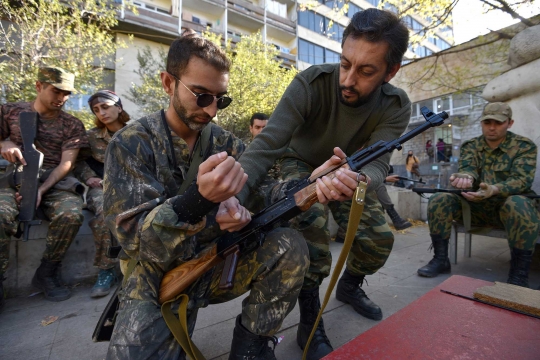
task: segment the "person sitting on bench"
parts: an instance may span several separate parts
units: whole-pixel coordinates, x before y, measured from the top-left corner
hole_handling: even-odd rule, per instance
[[[441,273],[449,273],[451,269],[448,252],[452,221],[465,221],[469,217],[473,226],[502,228],[506,230],[509,245],[511,252],[511,265],[507,283],[528,287],[528,273],[539,228],[539,217],[533,200],[519,194],[530,194],[536,168],[537,148],[533,141],[508,131],[514,122],[510,105],[500,102],[486,104],[480,119],[483,135],[462,143],[459,161],[459,172],[451,175],[449,180],[453,188],[471,190],[460,195],[448,193],[437,193],[430,197],[428,205],[428,221],[435,257],[425,266],[418,270],[418,275],[426,277],[434,277]]]

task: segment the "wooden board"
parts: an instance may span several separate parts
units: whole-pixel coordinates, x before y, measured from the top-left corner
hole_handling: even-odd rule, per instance
[[[481,300],[485,302],[518,310],[522,312],[540,317],[540,291],[505,283],[495,282],[495,285],[480,287],[474,293],[474,298]]]

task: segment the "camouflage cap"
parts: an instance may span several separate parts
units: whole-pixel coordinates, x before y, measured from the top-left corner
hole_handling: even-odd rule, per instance
[[[38,69],[38,81],[48,83],[61,90],[66,91],[75,92],[74,83],[74,74],[66,72],[64,69],[57,67],[43,67]]]
[[[512,119],[512,111],[509,105],[505,103],[501,102],[493,102],[495,103],[490,103],[486,105],[481,116],[480,121],[491,119],[501,122]]]

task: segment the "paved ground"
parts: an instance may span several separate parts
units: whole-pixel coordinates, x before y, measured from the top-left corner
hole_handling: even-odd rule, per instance
[[[74,294],[69,300],[59,303],[46,302],[40,294],[32,297],[8,299],[6,307],[0,317],[0,359],[56,359],[61,360],[82,359],[105,359],[108,343],[92,343],[91,334],[108,298],[96,300],[89,297],[90,285],[80,285],[73,289]],[[450,276],[446,275],[431,279],[417,277],[416,269],[424,264],[433,256],[427,251],[430,243],[427,226],[416,226],[404,232],[397,233],[393,251],[386,265],[377,274],[367,277],[369,284],[365,289],[371,299],[382,307],[385,319],[415,300]],[[234,325],[234,319],[241,309],[241,298],[229,303],[211,306],[200,311],[194,337],[194,341],[208,359],[227,359]],[[472,258],[463,258],[463,238],[460,238],[458,264],[453,267],[452,273],[492,281],[506,281],[510,257],[506,240],[474,236]],[[327,333],[333,345],[337,348],[378,323],[360,316],[349,306],[338,301],[332,296],[324,316]],[[275,350],[278,359],[301,359],[301,352],[295,341],[297,324],[300,318],[297,306],[285,321],[282,329],[278,335],[284,338]],[[536,265],[531,272],[530,279],[531,287],[536,288],[540,285],[540,271]],[[341,245],[334,242],[331,247],[335,260],[338,256]],[[42,327],[42,320],[49,316],[58,317],[56,321]]]

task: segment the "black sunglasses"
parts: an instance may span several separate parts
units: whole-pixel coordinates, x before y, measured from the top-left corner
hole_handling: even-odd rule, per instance
[[[198,107],[204,108],[210,106],[214,101],[214,99],[217,99],[217,109],[224,109],[230,105],[233,99],[225,95],[221,96],[217,96],[209,94],[203,93],[196,93],[191,90],[177,77],[170,73],[168,73],[172,76],[177,80],[190,92],[197,98],[196,103]]]

